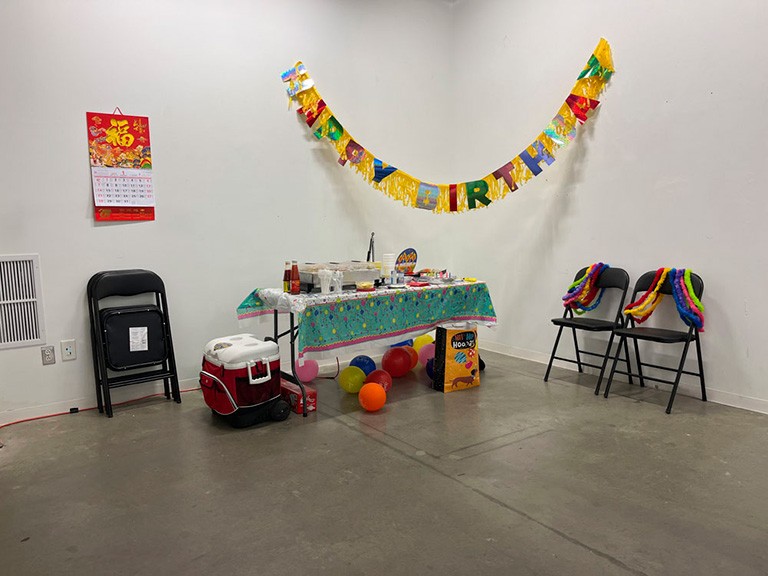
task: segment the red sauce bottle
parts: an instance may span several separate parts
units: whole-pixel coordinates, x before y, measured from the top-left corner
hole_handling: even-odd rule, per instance
[[[300,294],[300,276],[297,261],[292,261],[290,279],[290,294]]]

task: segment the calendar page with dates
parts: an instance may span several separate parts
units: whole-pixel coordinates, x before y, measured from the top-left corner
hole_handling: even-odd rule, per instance
[[[95,207],[122,206],[129,206],[154,207],[155,203],[152,181],[151,170],[139,169],[117,168],[101,167],[103,168],[92,167],[92,176]]]
[[[154,220],[155,198],[152,176],[152,164],[148,117],[86,112],[94,205],[94,216],[97,221]]]

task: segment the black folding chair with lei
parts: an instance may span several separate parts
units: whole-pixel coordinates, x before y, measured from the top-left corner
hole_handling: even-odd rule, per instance
[[[673,388],[666,410],[666,414],[670,414],[682,374],[686,374],[699,377],[702,401],[707,401],[700,339],[699,334],[704,328],[704,307],[701,302],[704,287],[702,279],[696,274],[687,269],[661,268],[655,271],[646,272],[638,279],[633,292],[633,302],[626,307],[624,311],[629,317],[629,326],[617,329],[613,333],[620,337],[620,346],[630,339],[634,342],[637,367],[637,374],[616,370],[616,356],[604,391],[607,399],[615,373],[638,377],[642,387],[645,380],[671,384]],[[665,344],[684,344],[677,368],[641,362],[638,343],[639,340]],[[689,328],[685,331],[651,327],[640,327],[659,305],[665,294],[672,294],[681,320]],[[696,345],[698,366],[698,372],[685,370],[684,367],[689,346],[693,341]],[[643,366],[676,373],[674,381],[650,376],[643,373]],[[640,293],[644,294],[638,299]]]
[[[554,360],[558,360],[577,364],[579,373],[583,372],[583,367],[587,366],[600,370],[594,394],[599,394],[602,381],[614,339],[614,328],[623,327],[622,309],[629,285],[629,277],[626,271],[620,268],[611,268],[608,264],[596,263],[580,270],[562,300],[565,309],[562,317],[551,319],[552,323],[559,327],[544,379],[547,383]],[[591,332],[611,332],[605,351],[599,353],[585,350],[579,346],[576,330]],[[621,292],[615,314],[609,319],[599,318],[591,314],[601,303],[605,291],[611,289]],[[556,355],[562,333],[566,327],[572,330],[575,352],[575,359]],[[602,358],[602,362],[598,364],[591,363],[582,359],[582,354]],[[629,372],[629,353],[625,342],[624,347],[627,366]]]

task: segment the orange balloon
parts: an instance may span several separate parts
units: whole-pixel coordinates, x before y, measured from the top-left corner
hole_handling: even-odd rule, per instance
[[[419,355],[417,351],[413,347],[409,346],[402,346],[401,348],[405,350],[410,355],[411,359],[411,364],[410,369],[415,368],[419,361]]]
[[[358,395],[359,402],[363,409],[369,412],[375,412],[382,408],[386,402],[386,393],[380,384],[374,382],[370,382],[363,385]]]

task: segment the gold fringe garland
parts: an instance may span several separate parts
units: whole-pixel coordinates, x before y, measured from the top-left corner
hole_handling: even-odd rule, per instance
[[[339,154],[339,164],[350,166],[375,188],[405,205],[438,213],[461,212],[488,205],[501,199],[541,172],[543,168],[554,162],[556,152],[570,143],[576,137],[576,127],[588,120],[588,113],[599,105],[598,98],[614,71],[610,47],[607,41],[601,38],[566,100],[548,126],[526,149],[503,166],[478,180],[453,184],[434,184],[423,181],[382,161],[358,143],[344,127],[323,100],[302,62],[282,74],[282,81],[288,83],[289,106],[295,100],[301,113],[317,138],[329,141]]]

